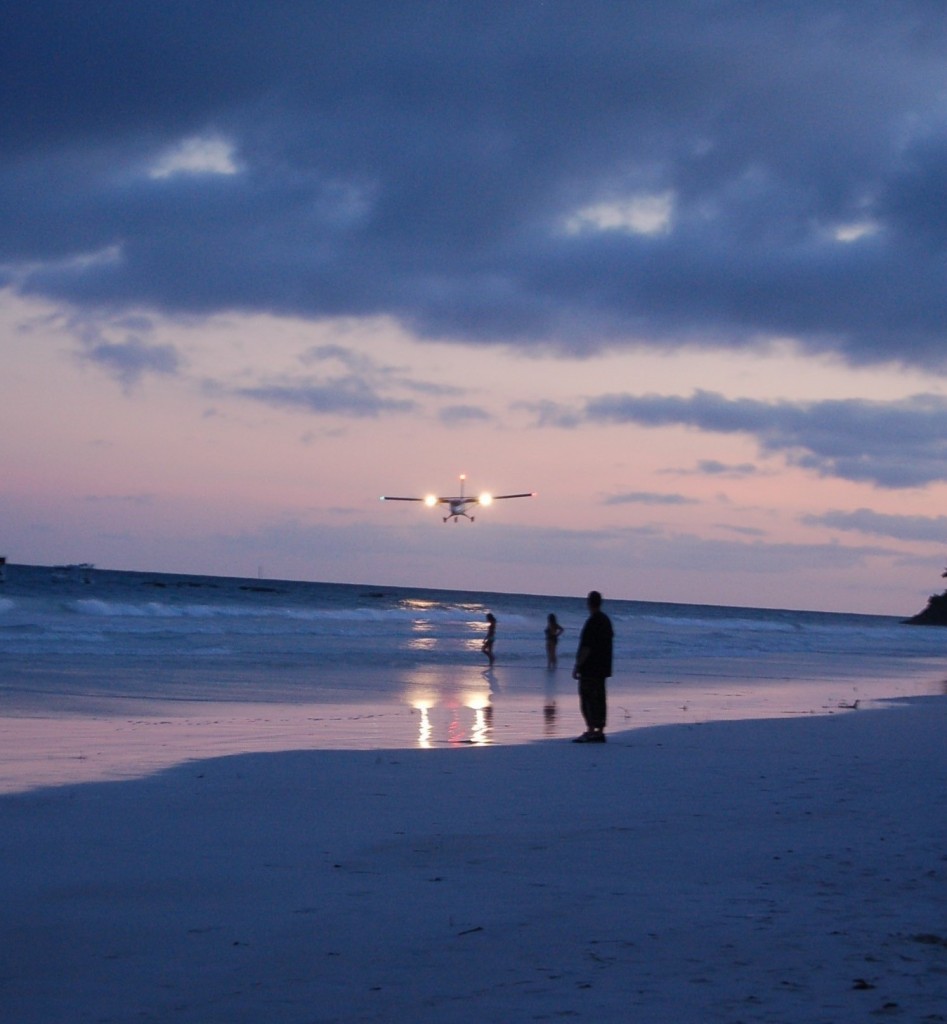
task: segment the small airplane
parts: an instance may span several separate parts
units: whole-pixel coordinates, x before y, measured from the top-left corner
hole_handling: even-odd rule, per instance
[[[461,518],[466,518],[471,522],[475,521],[475,516],[468,513],[468,506],[474,505],[489,506],[493,501],[507,499],[531,497],[535,496],[535,492],[499,495],[493,495],[485,491],[477,496],[464,494],[466,477],[463,473],[460,477],[460,496],[439,496],[432,494],[422,497],[381,496],[380,501],[407,501],[422,502],[432,508],[438,505],[447,505],[450,512],[442,518],[445,523],[452,519],[456,522]]]

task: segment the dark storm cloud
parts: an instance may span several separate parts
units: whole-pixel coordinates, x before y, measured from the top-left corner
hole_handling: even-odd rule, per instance
[[[894,488],[918,487],[947,479],[947,399],[932,395],[920,395],[887,403],[851,399],[801,402],[730,399],[716,393],[699,391],[689,397],[650,395],[608,395],[589,400],[581,411],[563,410],[558,417],[548,405],[537,412],[540,424],[570,427],[582,422],[622,424],[629,423],[647,427],[686,426],[709,432],[747,435],[755,439],[764,455],[779,454],[792,464],[829,476]]]
[[[944,112],[946,19],[941,4],[918,0],[633,4],[550,1],[398,4],[165,0],[162,4],[33,0],[5,4],[0,54],[0,279],[21,290],[103,309],[150,307],[170,312],[263,311],[307,316],[389,314],[423,335],[542,345],[584,353],[606,343],[749,345],[761,334],[794,335],[810,350],[836,350],[853,363],[894,360],[942,369],[947,308],[947,119]]]

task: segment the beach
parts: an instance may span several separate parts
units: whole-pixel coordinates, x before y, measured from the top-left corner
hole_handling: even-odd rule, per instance
[[[36,788],[0,796],[3,905],[0,974],[0,1016],[20,1024],[155,1021],[305,1024],[396,1020],[470,1022],[518,1020],[839,1022],[884,1019],[938,1021],[947,1016],[947,701],[919,696],[876,708],[778,720],[726,721],[612,731],[607,745],[577,746],[564,740],[456,749],[300,750],[200,758],[135,779]]]
[[[908,627],[892,617],[608,601],[617,636],[607,744],[573,745],[582,726],[570,660],[584,611],[582,599],[13,566],[0,599],[0,1020],[26,1024],[298,1024],[552,1020],[840,1024],[885,1018],[931,1022],[947,1019],[947,706],[941,630]],[[547,671],[542,630],[551,609],[568,630],[557,671]],[[479,649],[487,609],[498,616],[497,664],[489,670]]]

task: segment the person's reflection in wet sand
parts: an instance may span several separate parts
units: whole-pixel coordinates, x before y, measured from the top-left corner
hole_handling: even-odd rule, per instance
[[[543,707],[544,734],[549,737],[556,735],[556,724],[558,712],[555,676],[550,672],[546,677]]]

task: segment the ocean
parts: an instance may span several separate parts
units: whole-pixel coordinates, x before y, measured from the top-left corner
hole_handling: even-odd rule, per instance
[[[585,613],[584,595],[569,597],[116,571],[80,566],[53,567],[8,565],[0,589],[0,709],[9,737],[28,737],[38,723],[107,723],[192,723],[192,747],[228,748],[222,735],[235,730],[244,745],[258,739],[260,747],[297,742],[323,747],[392,748],[446,744],[491,744],[564,738],[582,731],[570,666]],[[848,712],[880,701],[947,692],[947,630],[910,626],[886,616],[612,600],[605,593],[605,607],[616,629],[615,674],[609,685],[610,732],[647,726],[736,718]],[[547,671],[543,632],[550,611],[564,628],[557,671]],[[480,649],[488,610],[497,617],[496,665],[490,673]],[[207,725],[212,719],[221,723],[218,736]]]

